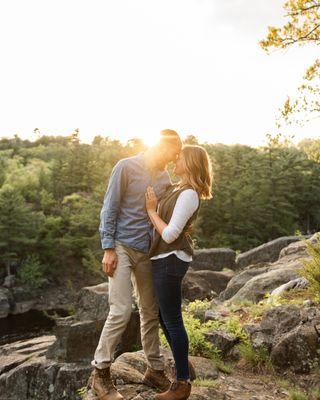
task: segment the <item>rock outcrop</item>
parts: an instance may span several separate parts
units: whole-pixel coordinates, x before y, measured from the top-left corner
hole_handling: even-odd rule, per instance
[[[224,290],[229,282],[233,275],[232,271],[228,272],[221,272],[205,270],[203,271],[195,271],[190,268],[183,280],[182,289],[183,298],[192,301],[199,299],[199,300],[210,299],[217,296],[220,292]]]
[[[5,318],[9,315],[23,314],[31,310],[47,311],[68,308],[73,304],[73,294],[69,293],[64,287],[51,287],[46,279],[46,285],[41,289],[32,289],[25,286],[16,286],[8,288],[4,287],[5,286],[0,287],[0,319]]]
[[[262,264],[245,268],[244,270],[234,275],[228,283],[226,289],[220,293],[219,299],[223,300],[228,300],[233,296],[252,278],[263,273],[267,272],[269,269],[269,264]]]
[[[284,237],[281,237],[261,245],[255,248],[241,254],[237,256],[236,261],[236,265],[238,269],[241,269],[251,265],[262,263],[271,263],[278,260],[281,250],[286,247],[290,244],[301,240],[301,237],[297,236],[288,236]]]
[[[0,318],[6,318],[10,312],[10,310],[12,307],[13,300],[11,292],[6,288],[0,288]]]
[[[55,340],[54,336],[44,336],[5,345],[0,348],[0,400],[28,400],[32,399],[43,400],[81,400],[80,390],[85,388],[92,369],[90,363],[69,363],[59,362],[55,360],[47,359],[45,355],[48,348]],[[128,400],[141,398],[151,400],[156,392],[142,384],[143,375],[147,367],[146,360],[142,351],[125,353],[118,357],[112,367],[112,376],[123,396]],[[200,357],[191,357],[191,361],[195,367],[197,375],[200,379],[217,379],[219,374],[214,364],[211,360]],[[194,387],[190,400],[203,400],[224,399],[223,394],[213,389]],[[166,370],[170,377],[173,370],[173,361],[169,352],[164,351]],[[87,398],[96,399],[89,390]]]
[[[316,307],[301,306],[295,305],[283,305],[271,309],[265,312],[259,325],[246,327],[254,347],[264,347],[270,352],[271,360],[275,366],[283,368],[291,368],[296,372],[309,372],[312,366],[312,360],[320,358],[320,338],[317,332],[317,325],[319,331],[320,325],[320,309]]]
[[[237,274],[231,279],[226,288],[220,295],[221,300],[229,300],[229,302],[239,302],[246,300],[257,302],[263,298],[266,294],[271,292],[278,287],[300,277],[299,270],[303,267],[302,260],[309,257],[306,250],[306,246],[304,241],[300,241],[291,244],[287,247],[281,250],[279,258],[275,263],[263,263],[247,267],[242,271]],[[314,243],[316,240],[316,234],[308,240]]]
[[[205,249],[195,250],[193,260],[190,266],[195,270],[203,270],[220,271],[224,269],[224,268],[233,269],[235,268],[235,262],[236,254],[233,250],[226,248],[211,248]]]
[[[52,360],[48,360],[45,356],[48,347],[55,340],[55,336],[46,336],[22,341],[20,341],[0,347],[0,400],[28,400],[32,399],[43,400],[57,400],[64,399],[72,400],[81,399],[76,390],[84,386],[91,369],[87,364],[62,363]]]
[[[109,310],[108,297],[108,283],[104,283],[90,287],[84,287],[79,293],[76,309],[76,315],[65,318],[61,318],[57,320],[57,325],[54,331],[56,336],[56,340],[49,349],[47,353],[47,358],[70,363],[91,361],[95,350]],[[141,348],[140,327],[140,320],[138,311],[133,301],[133,307],[130,320],[123,335],[123,338],[116,351],[116,355],[139,348]]]

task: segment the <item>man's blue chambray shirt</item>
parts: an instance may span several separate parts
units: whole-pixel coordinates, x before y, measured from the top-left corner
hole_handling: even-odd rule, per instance
[[[139,155],[120,160],[115,166],[112,171],[100,215],[100,224],[99,229],[101,240],[102,249],[114,248],[116,240],[127,246],[144,252],[148,252],[152,235],[152,227],[147,214],[145,204],[145,193],[148,186],[152,186],[158,199],[160,199],[171,184],[170,178],[167,171],[157,171],[152,174],[147,168],[143,156],[142,152]]]

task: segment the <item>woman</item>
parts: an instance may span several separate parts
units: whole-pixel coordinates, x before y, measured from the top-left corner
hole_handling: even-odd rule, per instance
[[[168,391],[155,396],[155,400],[183,400],[188,398],[191,392],[190,375],[188,361],[188,337],[183,322],[181,307],[182,300],[181,289],[182,280],[188,269],[193,253],[193,247],[188,231],[195,220],[200,206],[200,199],[211,199],[212,169],[208,154],[202,146],[185,145],[182,150],[176,162],[174,174],[180,177],[180,182],[169,189],[158,204],[153,188],[149,187],[146,193],[146,208],[151,221],[155,229],[152,245],[149,253],[152,263],[153,280],[159,308],[160,323],[172,351],[176,367],[176,381],[172,383]]]

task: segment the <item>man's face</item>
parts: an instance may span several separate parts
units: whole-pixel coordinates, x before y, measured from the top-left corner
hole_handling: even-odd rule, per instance
[[[175,162],[176,162],[178,158],[181,151],[181,146],[179,146],[175,145],[177,146],[172,146],[165,149],[164,156],[166,160],[166,163]]]
[[[160,144],[156,147],[154,149],[155,151],[156,163],[160,169],[164,169],[169,162],[175,162],[179,156],[182,147],[181,143],[176,142],[178,143],[173,143],[169,145],[167,144]]]

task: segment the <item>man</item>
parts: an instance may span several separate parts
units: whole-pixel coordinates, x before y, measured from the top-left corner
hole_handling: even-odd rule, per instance
[[[163,130],[160,134],[159,142],[145,152],[133,157],[120,160],[114,167],[109,182],[100,216],[101,220],[99,229],[104,253],[102,264],[103,270],[109,277],[109,300],[110,310],[91,364],[95,367],[92,374],[92,387],[101,400],[119,400],[123,398],[114,386],[110,376],[110,366],[113,360],[115,348],[120,341],[131,315],[132,309],[132,294],[131,279],[133,284],[138,301],[141,325],[141,336],[143,349],[147,359],[148,367],[144,377],[144,383],[165,390],[169,387],[170,383],[164,372],[164,360],[160,352],[158,310],[153,289],[151,270],[151,265],[148,255],[152,234],[152,226],[148,218],[145,206],[145,193],[148,186],[152,186],[159,199],[171,184],[166,167],[169,162],[176,160],[180,152],[182,144],[178,134],[172,130]]]

